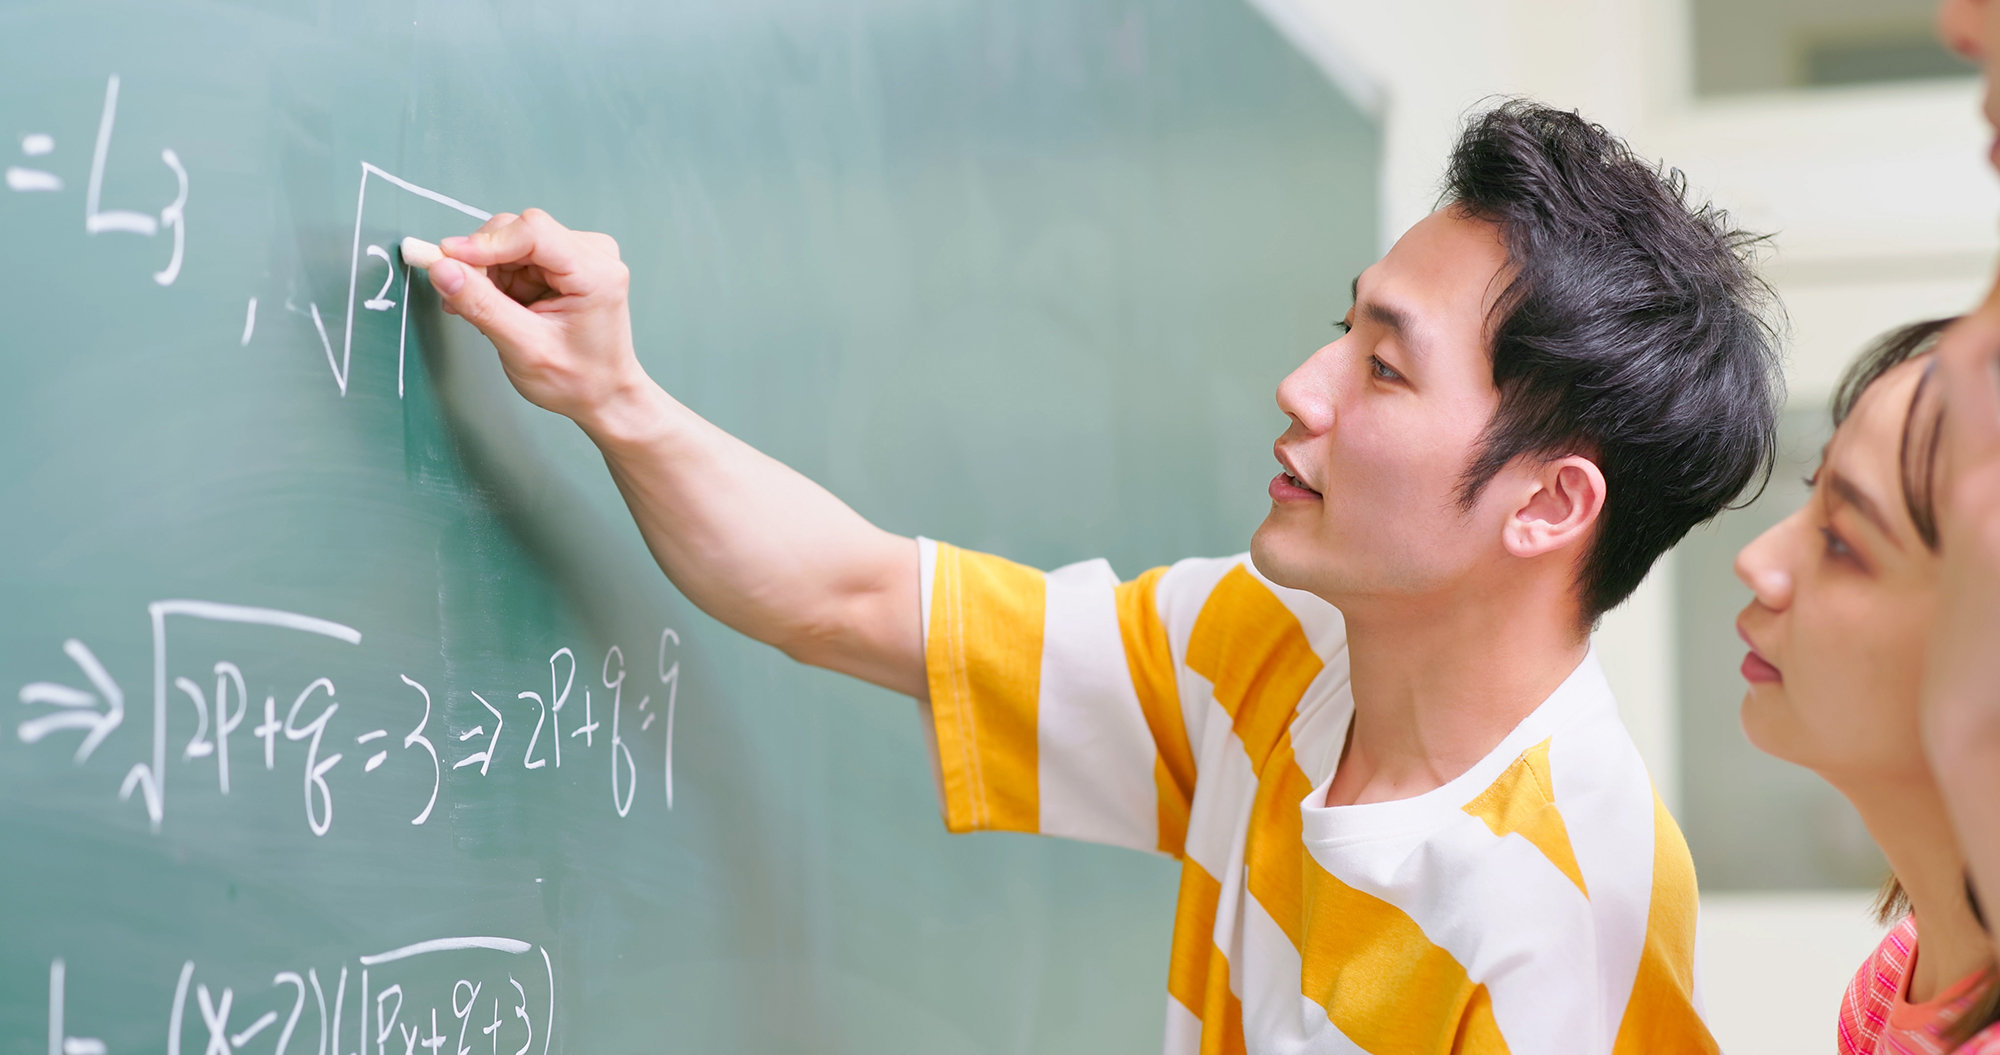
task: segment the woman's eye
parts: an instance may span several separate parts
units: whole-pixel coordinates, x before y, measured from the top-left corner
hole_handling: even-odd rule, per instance
[[[1855,553],[1840,536],[1830,528],[1821,526],[1820,531],[1824,539],[1826,552],[1830,558],[1850,560],[1855,559]]]
[[[1371,373],[1376,379],[1386,381],[1401,380],[1401,375],[1377,357],[1370,355],[1370,367]]]

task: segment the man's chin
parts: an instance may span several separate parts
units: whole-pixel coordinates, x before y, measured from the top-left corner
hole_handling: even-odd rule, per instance
[[[1251,561],[1258,573],[1275,585],[1310,593],[1337,606],[1341,605],[1343,598],[1352,594],[1357,581],[1354,577],[1355,568],[1345,559],[1351,555],[1340,550],[1317,532],[1303,529],[1302,525],[1284,523],[1286,510],[1275,508],[1253,535],[1250,547]]]
[[[1273,522],[1280,511],[1275,509],[1253,535],[1250,547],[1251,560],[1257,571],[1276,585],[1294,589],[1311,590],[1313,563],[1309,558],[1310,547],[1302,546],[1297,538],[1290,538],[1284,526]]]

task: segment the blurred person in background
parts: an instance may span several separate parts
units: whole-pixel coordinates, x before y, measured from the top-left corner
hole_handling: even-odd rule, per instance
[[[1814,770],[1852,802],[1894,872],[1880,902],[1881,921],[1894,927],[1855,975],[1841,1003],[1837,1050],[1843,1055],[2000,1051],[2000,975],[1944,795],[1923,747],[1922,704],[1929,641],[1945,595],[1938,508],[1942,434],[1947,417],[1934,343],[1949,319],[1914,325],[1892,334],[1849,368],[1832,402],[1836,431],[1824,450],[1808,504],[1749,544],[1737,557],[1736,572],[1755,595],[1736,623],[1750,650],[1741,668],[1749,686],[1741,714],[1746,735],[1763,751]]]
[[[1966,851],[1972,883],[1988,904],[2000,904],[2000,387],[2000,286],[1983,304],[1945,335],[1938,352],[1940,386],[1950,422],[1941,440],[1944,477],[1938,499],[1942,562],[1936,626],[1925,689],[1924,732],[1934,769]],[[2000,5],[1994,0],[1945,0],[1939,7],[1939,33],[1954,51],[1981,65],[1986,75],[1982,109],[1991,127],[2000,130]],[[1989,159],[2000,168],[2000,137],[1989,147]]]

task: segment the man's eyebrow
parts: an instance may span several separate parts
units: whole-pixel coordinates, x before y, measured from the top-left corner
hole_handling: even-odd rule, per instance
[[[1358,275],[1351,288],[1354,309],[1364,318],[1391,331],[1401,345],[1415,357],[1421,358],[1423,349],[1415,346],[1412,337],[1414,329],[1412,318],[1407,312],[1397,307],[1382,304],[1372,300],[1364,304],[1359,300]]]
[[[1826,470],[1826,483],[1833,499],[1852,507],[1876,527],[1878,531],[1900,549],[1901,543],[1878,503],[1853,482],[1836,471]]]

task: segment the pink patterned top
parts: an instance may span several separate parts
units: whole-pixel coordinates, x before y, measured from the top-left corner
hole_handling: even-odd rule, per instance
[[[1991,970],[1981,970],[1950,985],[1931,1000],[1918,1005],[1907,1002],[1908,973],[1916,955],[1917,935],[1914,917],[1906,916],[1884,939],[1856,973],[1842,999],[1838,1022],[1838,1055],[1943,1055],[1948,1051],[1963,1055],[2000,1055],[2000,1024],[1990,1025],[1962,1045],[1950,1048],[1944,1036],[1992,978]]]

